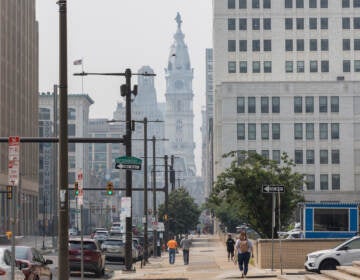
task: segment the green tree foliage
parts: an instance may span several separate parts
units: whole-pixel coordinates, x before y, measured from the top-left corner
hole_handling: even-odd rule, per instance
[[[262,185],[281,185],[285,186],[285,192],[280,194],[280,203],[281,225],[287,225],[292,221],[293,215],[298,203],[304,200],[302,193],[302,188],[304,184],[303,175],[293,172],[293,163],[284,152],[281,158],[282,163],[278,165],[275,161],[269,160],[255,153],[249,153],[243,152],[239,157],[235,151],[223,156],[226,157],[237,157],[226,170],[218,176],[211,194],[207,203],[207,207],[213,210],[222,223],[229,228],[233,230],[233,223],[236,219],[245,223],[258,232],[262,237],[267,238],[271,237],[272,219],[272,194],[262,193]],[[278,217],[275,222],[278,223]]]
[[[177,234],[186,233],[190,231],[195,229],[197,224],[198,224],[199,218],[201,212],[199,206],[195,203],[193,199],[185,188],[178,188],[170,193],[169,196],[168,209],[167,218],[165,215],[165,205],[161,204],[158,209],[159,213],[159,220],[165,223],[168,222],[169,224],[169,233],[173,235],[173,234]]]

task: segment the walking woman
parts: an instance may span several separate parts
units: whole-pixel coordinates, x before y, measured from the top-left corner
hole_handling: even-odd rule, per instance
[[[235,247],[237,249],[238,257],[238,262],[239,268],[242,274],[241,278],[246,278],[246,276],[248,272],[248,266],[250,259],[251,254],[252,256],[252,250],[253,248],[252,243],[249,239],[248,241],[247,235],[245,231],[244,231],[240,233],[239,237],[236,242]]]

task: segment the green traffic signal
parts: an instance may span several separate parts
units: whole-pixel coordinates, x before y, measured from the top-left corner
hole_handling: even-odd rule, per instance
[[[108,195],[112,195],[113,193],[113,191],[112,190],[108,190],[107,193]]]
[[[112,182],[108,182],[106,188],[107,195],[113,195],[113,189],[114,187]]]
[[[78,196],[79,195],[79,191],[78,182],[75,182],[74,186],[75,196]]]

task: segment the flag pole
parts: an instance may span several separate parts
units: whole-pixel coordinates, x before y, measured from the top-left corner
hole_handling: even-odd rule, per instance
[[[84,74],[84,60],[82,56],[81,61],[82,71]],[[84,76],[82,76],[82,94],[84,94]]]

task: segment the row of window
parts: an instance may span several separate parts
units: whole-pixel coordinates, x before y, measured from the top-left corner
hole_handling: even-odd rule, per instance
[[[328,8],[328,0],[308,0],[308,7],[311,8]],[[284,3],[285,8],[294,8],[292,7],[300,8],[304,8],[304,0],[285,0]],[[247,0],[238,0],[238,8],[241,9],[246,9],[247,7]],[[260,7],[260,0],[251,0],[251,7],[254,9],[259,9]],[[271,7],[271,0],[263,0],[262,5],[263,9],[270,9]],[[236,0],[228,0],[228,9],[235,9],[236,7]],[[342,0],[342,8],[350,8],[350,0]],[[360,0],[352,0],[352,8],[356,8],[360,7]]]
[[[254,9],[259,9],[260,7],[260,0],[251,0],[251,7]],[[270,9],[271,7],[271,0],[263,0],[262,3],[262,7],[265,9]],[[246,9],[247,7],[247,0],[238,0],[239,8],[240,9]],[[236,7],[236,0],[228,0],[228,9],[235,9]]]
[[[290,39],[286,39],[285,42],[285,51],[293,51],[295,50],[294,46],[294,42],[295,40],[296,51],[304,51],[305,47],[305,40],[303,39],[295,39],[297,40]],[[320,48],[319,50],[324,51],[328,51],[329,49],[329,43],[328,39],[309,39],[309,50],[312,51],[318,51],[318,41],[320,42]]]
[[[321,149],[319,152],[319,163],[322,164],[340,164],[340,150],[336,149],[330,150],[330,151],[326,149]],[[294,152],[294,160],[295,164],[315,164],[315,150],[311,149],[304,150],[296,149]],[[329,159],[329,156],[331,156],[331,159]],[[304,158],[304,153],[305,155],[306,158]]]
[[[272,97],[271,98],[271,107],[272,113],[280,113],[280,97],[274,96]],[[270,101],[270,97],[264,96],[265,97],[261,97],[261,113],[269,113]],[[256,113],[256,97],[247,97],[248,110],[246,111],[249,113]],[[245,113],[245,97],[237,97],[237,113]]]
[[[319,123],[319,140],[325,140],[329,139],[329,124],[330,126],[330,138],[335,140],[340,138],[340,123],[330,123],[332,124],[324,123]],[[314,129],[315,126],[314,123],[305,123],[307,124],[299,123],[294,123],[294,140],[304,140],[304,131],[303,127],[305,126],[305,138],[308,140],[314,140],[315,136]],[[257,132],[256,134],[257,124],[255,123],[247,123],[247,140],[257,140]],[[261,140],[270,140],[270,123],[260,123]],[[237,123],[237,140],[246,140],[246,123]],[[271,140],[280,140],[280,123],[271,123]]]
[[[270,151],[268,150],[262,150],[261,153],[262,156],[268,159],[270,159],[274,161],[277,163],[280,163],[281,159],[281,155],[280,150],[273,150],[271,151],[272,157],[270,158]],[[245,159],[245,153],[243,153],[247,151],[239,150],[237,152],[237,160],[240,165]],[[246,152],[250,155],[251,154],[255,154],[258,152],[255,150],[249,150]]]
[[[294,113],[300,113],[304,112],[309,113],[313,113],[314,111],[314,97],[312,96],[305,96],[305,99],[301,96],[295,96],[294,99]],[[328,97],[326,96],[319,96],[319,112],[322,113],[327,113],[328,111]],[[330,112],[334,113],[338,113],[339,111],[339,96],[331,96],[330,99]],[[303,104],[305,107],[305,109],[303,109]],[[303,102],[303,98],[304,100],[304,105]]]
[[[308,174],[305,176],[306,188],[308,190],[315,190],[315,175],[313,174]],[[340,174],[330,174],[331,180],[331,186],[332,190],[340,190]],[[329,174],[320,174],[320,190],[329,190]]]

